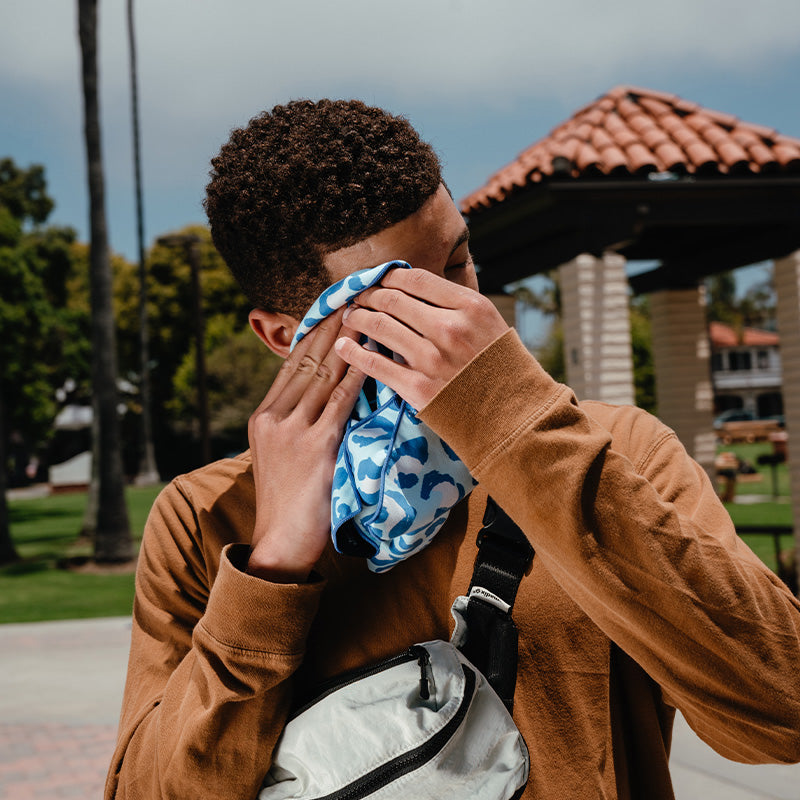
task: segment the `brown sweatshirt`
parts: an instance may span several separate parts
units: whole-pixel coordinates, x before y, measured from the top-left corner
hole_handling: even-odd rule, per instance
[[[455,509],[430,546],[385,574],[370,574],[363,559],[343,557],[328,549],[317,566],[317,578],[305,585],[276,585],[243,573],[254,520],[254,490],[250,456],[224,460],[173,481],[158,498],[148,520],[138,568],[130,660],[117,747],[106,784],[106,798],[249,799],[256,797],[296,689],[398,652],[414,642],[450,637],[452,601],[468,588],[487,492],[516,520],[536,549],[532,570],[522,581],[513,614],[519,629],[519,669],[513,714],[531,753],[531,776],[523,798],[566,800],[601,798],[673,798],[667,761],[675,707],[701,737],[725,757],[746,762],[796,762],[800,756],[800,604],[740,540],[706,476],[667,427],[639,409],[576,401],[570,390],[549,378],[510,330],[479,355],[419,414],[465,461],[481,485]]]

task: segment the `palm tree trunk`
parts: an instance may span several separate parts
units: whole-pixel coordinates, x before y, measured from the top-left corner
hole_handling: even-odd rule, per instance
[[[99,465],[100,461],[98,449],[99,443],[99,429],[97,413],[93,413],[91,431],[91,461],[90,480],[87,495],[87,499],[80,531],[80,538],[85,539],[94,545],[97,523],[99,500]]]
[[[144,230],[140,146],[138,102],[138,88],[133,0],[127,0],[127,21],[129,44],[129,56],[131,91],[131,109],[137,230],[140,295],[139,317],[140,325],[139,333],[141,373],[140,389],[141,407],[141,439],[139,473],[136,478],[136,485],[152,485],[158,483],[159,479],[155,458],[155,452],[153,436],[149,346],[149,328],[147,306],[147,275],[144,248]]]
[[[112,305],[111,269],[105,210],[104,185],[99,116],[97,56],[97,0],[78,0],[80,45],[82,62],[82,81],[84,104],[84,129],[86,146],[90,208],[90,281],[91,303],[93,407],[96,420],[99,487],[94,553],[96,562],[126,561],[134,557],[125,497],[118,412],[116,349],[115,328]]]

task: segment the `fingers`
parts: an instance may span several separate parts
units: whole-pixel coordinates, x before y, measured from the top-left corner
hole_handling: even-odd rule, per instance
[[[473,325],[483,326],[490,318],[499,316],[491,301],[473,289],[459,285],[424,270],[407,269],[388,272],[379,285],[361,293],[355,304],[346,311],[343,320],[346,326],[365,334],[407,358],[404,348],[413,342],[407,332],[382,316],[388,316],[425,339],[449,350],[448,338],[453,334],[456,339],[474,334]],[[382,313],[370,316],[359,309]]]
[[[423,355],[420,351],[427,348],[425,335],[415,328],[413,319],[409,320],[409,316],[403,315],[397,305],[404,305],[406,301],[400,300],[394,307],[400,319],[390,313],[361,307],[353,304],[344,315],[343,323],[354,334],[363,334],[399,355],[408,363],[412,365],[416,364]],[[417,311],[411,312],[423,330],[436,328],[435,309],[407,297],[410,304],[418,305],[427,310],[428,320],[424,321]],[[385,292],[386,295],[402,298],[402,292]]]
[[[335,394],[339,403],[347,400],[350,396],[350,389],[354,386],[358,386],[347,410],[348,415],[356,399],[364,376],[353,375],[346,381],[348,364],[340,358],[331,342],[329,349],[322,362],[311,377],[306,383],[302,396],[297,400],[296,411],[309,423],[313,424],[323,413]],[[346,338],[357,337],[356,332],[340,329],[339,333]],[[338,408],[338,403],[333,404]]]
[[[471,288],[458,285],[424,270],[392,270],[379,285],[363,292],[343,317],[344,325],[368,336],[402,356],[409,363],[421,369],[434,355],[421,342],[429,342],[449,360],[460,360],[477,346],[481,348],[505,331],[508,326],[490,300]],[[417,296],[406,293],[418,290]]]
[[[417,409],[422,408],[429,397],[435,393],[432,383],[422,372],[388,358],[377,352],[364,348],[351,338],[343,337],[336,341],[335,348],[340,357],[357,370],[392,388],[395,392]]]
[[[455,309],[461,307],[464,300],[477,293],[472,289],[455,283],[424,269],[392,269],[384,276],[379,285],[384,288],[399,290],[412,297],[434,306],[447,309]],[[377,287],[362,294],[368,296],[370,292],[378,291]]]
[[[366,375],[356,368],[345,364],[347,369],[341,381],[335,386],[330,394],[320,417],[320,422],[325,423],[330,422],[340,433],[343,428],[354,406],[362,387]]]
[[[350,338],[340,338],[336,345],[337,352],[344,360],[392,389],[417,409],[423,408],[437,392],[487,346],[508,330],[508,326],[490,300],[471,288],[458,285],[423,270],[392,270],[379,285],[362,293],[342,320],[346,328],[365,335],[402,357],[403,364],[360,346]]]
[[[341,319],[343,311],[339,310],[318,324],[294,349],[285,361],[261,406],[268,407],[276,416],[286,416],[296,407],[311,384],[325,378],[328,373],[333,377],[333,369],[338,366],[343,370],[340,364],[328,362],[320,375],[321,367],[330,356],[334,342],[341,331]],[[332,385],[336,384],[341,377],[341,374],[335,376]]]

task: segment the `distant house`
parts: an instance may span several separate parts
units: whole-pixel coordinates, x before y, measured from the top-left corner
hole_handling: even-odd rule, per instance
[[[710,322],[709,334],[711,351],[711,372],[716,413],[731,409],[740,408],[753,413],[757,418],[783,414],[781,358],[779,348],[780,341],[778,333],[746,327],[740,332],[720,322]]]

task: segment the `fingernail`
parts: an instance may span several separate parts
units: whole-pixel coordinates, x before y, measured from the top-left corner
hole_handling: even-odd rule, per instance
[[[346,338],[338,338],[334,344],[334,348],[337,353],[341,352],[344,347],[347,340]]]
[[[347,319],[350,315],[356,306],[357,305],[353,303],[353,304],[348,305],[345,310],[343,316],[343,321],[347,320]]]

